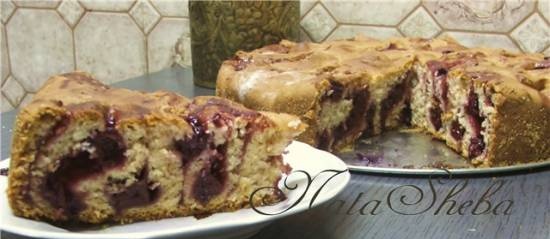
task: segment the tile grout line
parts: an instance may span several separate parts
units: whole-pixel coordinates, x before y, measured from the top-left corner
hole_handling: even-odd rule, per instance
[[[14,4],[14,9],[10,16],[9,15],[4,24],[7,24],[15,14],[19,8],[20,7],[17,7],[12,1],[13,6]],[[1,1],[2,1],[4,0],[0,0]]]
[[[75,34],[76,28],[79,25],[83,18],[91,12],[83,6],[80,2],[80,1],[75,0],[75,1],[83,10],[83,12],[76,21],[72,29],[72,33],[73,39],[72,41],[73,45],[73,49],[74,67],[75,71],[79,69],[77,62],[77,55],[76,36]]]
[[[23,99],[25,95],[28,91],[29,92],[19,80],[15,76],[11,66],[11,59],[9,51],[9,43],[7,33],[7,24],[4,24],[3,35],[4,33],[6,49],[6,53],[8,60],[9,73],[6,77],[5,81],[3,82],[2,87],[6,84],[10,77],[24,90]],[[19,103],[17,105],[15,104],[2,92],[5,98],[7,99],[14,109],[18,107]],[[15,15],[15,10],[17,10],[17,7],[13,12],[12,16]],[[8,22],[7,20],[6,23]]]
[[[320,4],[320,1],[316,0],[314,1],[315,3],[305,12],[304,12],[303,16],[300,11],[300,16],[301,14],[300,18],[300,23],[306,15],[310,13],[313,8],[318,4]],[[301,12],[301,7],[300,10]]]
[[[151,0],[146,0],[153,9],[159,15],[159,19],[153,24],[149,30],[148,34],[147,32],[147,37],[160,23],[164,18],[164,17],[161,13],[155,6],[152,2]]]
[[[142,34],[144,44],[144,48],[145,66],[144,72],[147,73],[149,73],[149,69],[148,52],[148,34],[145,33],[144,25],[143,28],[139,25],[133,15],[130,13],[135,6],[137,5],[139,0],[138,0],[134,2],[134,4],[130,8],[127,13],[127,14],[133,23],[135,24]]]
[[[72,37],[73,53],[74,68],[72,68],[76,71],[78,69],[77,64],[77,58],[76,54],[77,51],[76,46],[75,33],[76,25],[77,25],[76,23],[73,29],[71,29]],[[87,13],[82,14],[84,15]]]
[[[17,107],[18,108],[22,107],[23,100],[27,97],[27,95],[31,94],[30,93],[25,91],[25,92],[22,97]]]
[[[143,25],[143,29],[142,26],[139,25],[141,24],[138,24],[136,20],[132,14],[130,13],[133,7],[127,12],[127,14],[134,23],[143,34],[146,35],[144,28],[143,30],[144,26]]]
[[[536,9],[537,8],[528,14],[522,19],[515,24],[511,29],[505,32],[505,34],[511,35],[519,26],[526,22],[526,21],[537,13]]]
[[[59,11],[58,7],[62,5],[60,3],[57,8],[54,10],[57,14],[68,27],[71,32],[72,54],[73,52],[73,70],[76,70],[76,48],[75,41],[74,28],[68,21]],[[76,24],[75,25],[76,27]]]
[[[56,10],[58,6],[52,7],[42,7],[26,6],[19,6],[15,5],[15,4],[13,5],[17,7],[15,8],[25,9],[29,9],[33,10],[31,9],[40,10]],[[6,1],[4,0],[0,0],[1,1]]]
[[[538,15],[543,21],[546,25],[547,28],[550,28],[550,19],[546,19],[546,18],[542,13],[538,7],[538,1],[537,4],[535,7],[535,12],[532,14],[538,14]],[[547,43],[540,52],[541,53],[542,53],[547,49],[550,47],[550,43]],[[550,5],[550,1],[545,1],[549,3]],[[550,13],[549,14],[550,16]]]
[[[394,28],[399,28],[399,24],[400,25],[409,17],[420,8],[422,7],[422,1],[420,1],[415,7],[404,16],[394,25],[396,27]]]
[[[4,91],[1,91],[1,95],[5,98],[13,109],[17,108],[17,106],[14,106],[14,105],[9,98],[5,95]]]
[[[300,26],[300,28],[307,36],[311,41],[311,42],[315,42],[307,31],[300,25],[299,28]]]
[[[5,81],[0,85],[2,86],[6,83],[9,76],[12,76],[13,78],[13,72],[11,64],[11,58],[9,48],[8,42],[9,44],[7,33],[7,26],[8,25],[4,24],[3,32],[5,40],[4,38],[4,40],[5,42],[7,59],[8,63],[9,73],[6,77],[6,79],[2,79],[1,81]],[[24,89],[25,91],[27,90],[25,89]]]
[[[405,20],[413,15],[418,9],[422,8],[422,2],[420,1],[417,6],[399,21],[395,26],[395,28],[402,37],[407,37],[401,29],[400,26]]]
[[[79,1],[77,1],[75,0],[78,5],[83,9],[83,13],[79,17],[74,24],[73,29],[73,30],[76,29],[77,25],[79,25],[80,21],[83,19],[85,15],[86,15],[91,11],[89,11],[80,4]]]
[[[336,21],[336,26],[328,33],[323,38],[320,42],[324,42],[326,40],[339,28],[341,24],[337,19],[325,5],[320,1],[318,1],[318,3],[328,14],[332,19],[335,23]],[[312,8],[313,10],[313,7]]]
[[[316,7],[316,5],[320,4],[319,0],[318,2],[317,0],[312,7],[305,13],[304,12],[303,18],[302,16],[299,22],[300,27],[308,36],[310,40],[311,38],[312,42],[316,42],[311,36],[311,34],[304,28],[303,27],[301,23],[303,19],[304,19],[306,15],[310,13],[312,10],[312,9]]]
[[[508,37],[517,48],[522,52],[527,53],[528,51],[522,47],[522,45],[519,40],[515,39],[512,35],[514,31],[518,29],[521,25],[523,25],[526,21],[537,13],[537,9],[538,7],[535,2],[534,10],[527,15],[522,19],[513,27],[509,30],[506,34]]]
[[[440,31],[437,35],[436,33],[436,37],[438,37],[442,35],[449,30],[443,26],[432,13],[425,5],[425,1],[423,0],[422,0],[421,4],[423,9],[427,12],[428,16],[433,20],[440,29]]]

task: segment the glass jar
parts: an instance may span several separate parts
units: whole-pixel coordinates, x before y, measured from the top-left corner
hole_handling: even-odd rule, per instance
[[[189,1],[189,9],[191,36],[191,45],[193,72],[195,85],[211,88],[215,88],[218,71],[223,61],[230,58],[239,50],[249,51],[267,45],[277,43],[283,39],[298,40],[299,34],[299,17],[300,12],[299,1]]]

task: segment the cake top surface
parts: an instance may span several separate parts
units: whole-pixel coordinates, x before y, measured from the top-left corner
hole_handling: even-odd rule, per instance
[[[319,89],[327,86],[329,80],[347,83],[357,80],[377,81],[392,75],[401,75],[414,62],[414,56],[410,50],[404,49],[395,49],[380,41],[366,38],[357,38],[352,40],[343,40],[324,43],[296,43],[288,41],[283,41],[279,44],[267,46],[250,52],[238,52],[235,58],[225,62],[221,71],[229,70],[234,77],[234,81],[230,82],[229,88],[236,89],[236,97],[242,101],[261,100],[261,105],[276,105],[276,101],[290,101],[307,98],[315,98]],[[299,114],[300,110],[292,113]]]
[[[89,74],[82,72],[73,72],[52,77],[44,84],[34,97],[32,102],[26,107],[26,110],[38,110],[43,107],[48,106],[65,108],[70,111],[85,108],[95,107],[104,110],[116,110],[118,115],[122,118],[127,117],[141,117],[147,114],[156,113],[160,114],[169,113],[178,108],[184,109],[190,102],[187,98],[183,97],[171,92],[163,91],[148,93],[120,88],[111,88],[92,78]]]
[[[317,92],[327,79],[344,82],[349,82],[366,80],[371,83],[401,75],[415,62],[429,65],[431,61],[445,66],[450,73],[461,75],[468,80],[494,86],[495,90],[502,92],[512,97],[516,96],[522,98],[526,96],[533,101],[550,107],[550,60],[539,54],[513,53],[501,49],[481,48],[466,48],[450,38],[423,39],[415,38],[395,38],[382,41],[363,37],[357,37],[347,40],[340,40],[321,43],[296,43],[284,40],[278,44],[268,46],[249,52],[238,52],[235,58],[224,62],[220,71],[220,77],[232,76],[233,84],[228,87],[238,91],[238,98],[242,101],[252,101],[259,98],[265,101],[263,105],[274,105],[280,95],[286,100],[293,97],[316,97],[307,91]]]
[[[70,113],[82,110],[93,110],[98,111],[107,117],[113,114],[117,121],[128,119],[140,119],[147,115],[156,115],[168,120],[173,123],[181,121],[191,116],[214,121],[219,117],[231,118],[242,117],[250,120],[275,123],[282,133],[298,135],[307,127],[296,117],[291,115],[257,111],[249,109],[240,104],[216,96],[200,96],[190,99],[169,91],[144,92],[120,88],[113,88],[105,85],[87,73],[81,72],[73,72],[51,77],[34,96],[32,102],[23,109],[28,112],[33,113],[40,112],[47,108],[57,109]]]
[[[550,107],[550,60],[546,59],[540,54],[512,53],[501,49],[481,48],[472,48],[447,54],[435,60],[428,62],[428,68],[435,62],[439,65],[445,65],[451,75],[459,76],[474,83],[490,85],[495,92],[500,92],[509,96],[532,101]]]

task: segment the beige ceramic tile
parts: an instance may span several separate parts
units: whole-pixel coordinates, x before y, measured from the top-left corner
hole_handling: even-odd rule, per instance
[[[315,0],[300,0],[300,15],[303,16],[308,12],[317,1]]]
[[[149,72],[155,72],[169,67],[173,65],[176,52],[176,43],[181,36],[189,38],[189,23],[188,19],[176,18],[164,18],[151,32],[148,37],[148,48]],[[187,49],[183,48],[183,56],[185,59],[185,51],[190,49],[187,46]]]
[[[538,0],[538,9],[541,14],[546,18],[546,20],[550,22],[550,0]]]
[[[400,31],[407,37],[415,37],[430,38],[436,36],[441,30],[441,29],[428,13],[427,13],[425,9],[421,7],[414,12],[401,23],[399,27]]]
[[[396,25],[419,4],[420,0],[364,0],[360,1],[346,0],[342,1],[336,0],[322,0],[323,3],[335,17],[339,23],[367,24],[388,25],[386,26]]]
[[[80,2],[86,9],[100,11],[128,11],[133,4],[134,4],[135,0],[80,0]]]
[[[189,15],[188,12],[188,1],[186,0],[151,0],[151,2],[158,11],[160,12],[161,16],[166,17],[186,17]]]
[[[321,4],[317,3],[313,8],[301,21],[301,25],[309,35],[313,41],[318,42],[323,40],[337,25],[337,24],[334,20],[324,8]]]
[[[0,2],[1,12],[0,10],[1,17],[1,21],[4,23],[6,23],[10,16],[12,15],[16,8],[14,4],[10,1],[2,0]]]
[[[123,80],[146,73],[145,44],[145,40],[143,34],[138,27],[130,18],[127,14],[115,13],[88,12],[81,20],[75,29],[76,64],[77,69],[90,72],[98,79],[106,83],[111,83]]]
[[[550,27],[538,14],[534,14],[530,17],[520,25],[511,33],[511,37],[515,39],[518,43],[522,50],[526,52],[540,52],[544,50],[550,43]]]
[[[326,39],[328,40],[345,39],[354,37],[360,35],[377,39],[385,39],[393,37],[400,37],[401,35],[395,28],[387,27],[360,26],[356,25],[341,25]]]
[[[160,18],[159,14],[150,3],[146,0],[138,0],[136,4],[132,7],[129,13],[134,19],[140,28],[147,34],[151,29],[158,21]]]
[[[6,112],[14,109],[13,107],[6,97],[2,94],[1,97],[0,106],[2,114],[4,112]]]
[[[1,26],[1,63],[1,72],[0,77],[1,77],[0,81],[2,85],[3,84],[7,78],[10,73],[10,69],[8,59],[8,54],[6,42],[6,34],[5,29],[3,23]]]
[[[516,52],[521,51],[517,47],[508,36],[499,34],[481,33],[452,32],[446,32],[442,34],[448,36],[449,36],[457,40],[461,44],[468,47],[482,47],[501,48]]]
[[[21,85],[16,81],[14,77],[10,76],[2,87],[1,90],[4,96],[15,106],[19,104],[23,98],[26,92],[25,91]]]
[[[548,47],[544,52],[543,50],[543,54],[547,57],[550,57],[550,47]]]
[[[74,27],[84,12],[84,8],[79,4],[77,0],[64,0],[57,9],[57,10],[64,19],[70,26]]]
[[[14,0],[14,2],[17,6],[21,7],[25,7],[44,8],[55,8],[58,6],[61,1],[62,0]]]
[[[19,108],[25,107],[26,106],[31,102],[33,97],[34,97],[35,94],[29,93],[27,93],[23,99],[21,101],[19,105]]]
[[[439,23],[446,29],[455,30],[472,30],[479,31],[506,32],[510,30],[518,24],[524,18],[534,11],[535,1],[529,0],[525,1],[519,0],[493,0],[489,1],[483,0],[426,0],[423,5],[428,9]]]
[[[15,76],[27,91],[35,92],[51,75],[74,70],[74,65],[73,46],[71,29],[69,27],[54,10],[28,9],[18,9],[12,17],[6,26],[8,45],[12,75]]]

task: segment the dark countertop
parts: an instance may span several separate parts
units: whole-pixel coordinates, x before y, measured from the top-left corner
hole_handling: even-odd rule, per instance
[[[430,185],[430,180],[425,177],[403,177],[383,175],[352,173],[351,181],[344,191],[334,200],[317,208],[292,216],[281,219],[269,225],[252,238],[256,239],[279,238],[462,238],[513,238],[550,239],[550,171],[547,167],[533,171],[525,171],[512,174],[498,174],[437,180],[432,178],[433,194]],[[117,86],[148,91],[163,89],[174,91],[187,96],[214,94],[212,90],[192,86],[192,72],[179,68],[175,68],[113,84]],[[8,157],[13,120],[16,113],[12,111],[2,114],[2,153],[2,159]],[[2,231],[1,238],[22,238]]]

